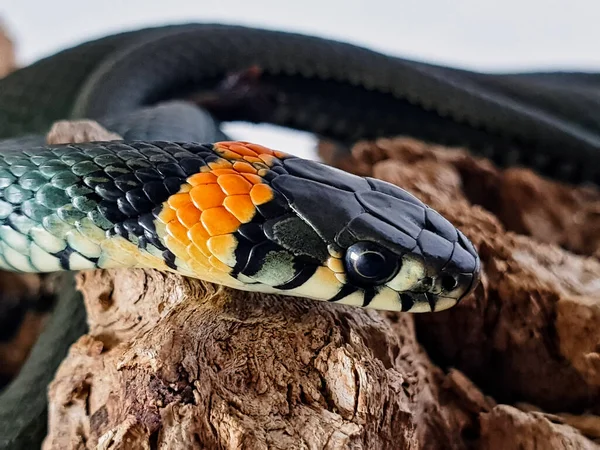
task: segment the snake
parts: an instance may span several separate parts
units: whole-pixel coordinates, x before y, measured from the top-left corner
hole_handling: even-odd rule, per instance
[[[223,121],[263,122],[308,131],[348,147],[359,140],[400,135],[451,145],[462,145],[501,164],[527,166],[546,176],[575,183],[599,182],[600,129],[597,112],[599,77],[591,73],[559,73],[483,74],[397,58],[349,44],[307,35],[220,24],[184,24],[129,31],[77,45],[14,72],[0,81],[0,175],[0,268],[11,271],[41,273],[113,268],[149,268],[168,271],[241,290],[274,293],[367,308],[413,313],[445,311],[473,292],[481,277],[481,262],[473,243],[446,218],[405,190],[375,178],[360,176],[255,143],[230,139],[218,129]],[[65,275],[55,312],[18,377],[0,394],[0,448],[30,448],[38,446],[46,431],[46,388],[70,344],[85,331],[85,313],[71,275]],[[46,146],[43,136],[54,121],[80,118],[93,119],[121,136],[122,140]]]
[[[307,131],[339,142],[342,150],[358,140],[403,135],[450,146],[462,146],[503,166],[524,166],[551,178],[572,183],[600,183],[600,73],[578,72],[481,73],[395,57],[354,45],[314,36],[233,25],[192,23],[138,29],[100,38],[62,51],[21,69],[3,79],[0,84],[0,138],[44,132],[52,121],[81,117],[95,119],[129,112],[170,99],[188,99],[206,108],[217,120],[267,123]]]

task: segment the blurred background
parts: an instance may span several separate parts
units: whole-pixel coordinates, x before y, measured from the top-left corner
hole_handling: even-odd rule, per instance
[[[83,1],[79,0],[0,0],[0,17],[16,45],[18,65],[25,65],[70,46],[98,37],[127,30],[170,23],[205,22],[237,24],[317,35],[353,43],[396,56],[481,71],[568,70],[600,71],[600,26],[600,3],[596,0],[561,1],[547,0],[507,0],[495,2],[483,2],[475,0],[431,1],[351,0],[253,1],[231,0],[170,0],[166,1],[122,0]],[[314,150],[315,140],[312,135],[265,125],[235,124],[226,124],[225,131],[235,138],[252,140],[311,158],[316,158]]]

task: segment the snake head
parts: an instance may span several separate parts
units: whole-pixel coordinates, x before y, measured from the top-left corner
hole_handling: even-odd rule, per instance
[[[180,204],[193,210],[164,210],[158,218],[166,223],[166,247],[174,252],[173,265],[179,271],[244,290],[279,293],[384,310],[417,312],[440,311],[454,305],[475,289],[480,277],[480,260],[471,242],[445,218],[403,189],[376,179],[359,177],[329,166],[244,142],[221,142],[213,145],[212,150],[218,157],[203,155],[204,161],[210,161],[201,174],[190,177],[185,192],[165,203],[171,207]]]
[[[282,194],[296,215],[312,229],[326,245],[328,254],[324,264],[341,284],[334,295],[322,295],[321,299],[377,309],[422,312],[440,311],[452,307],[474,290],[480,279],[480,259],[474,247],[465,235],[437,212],[403,189],[377,179],[359,177],[316,162],[290,158],[281,160],[287,174],[278,175],[271,183],[272,188]],[[319,297],[320,290],[309,287],[304,294]],[[314,258],[324,258],[315,253]]]

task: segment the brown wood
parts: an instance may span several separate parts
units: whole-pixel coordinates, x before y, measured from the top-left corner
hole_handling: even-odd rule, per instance
[[[0,19],[0,78],[4,77],[11,72],[16,69],[16,64],[14,46],[13,42]]]

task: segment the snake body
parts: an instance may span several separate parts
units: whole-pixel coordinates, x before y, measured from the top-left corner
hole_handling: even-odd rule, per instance
[[[223,141],[209,145],[155,141],[109,142],[7,150],[0,158],[0,268],[25,272],[49,272],[122,267],[145,267],[171,271],[240,289],[283,293],[374,308],[404,311],[435,311],[451,307],[470,290],[479,273],[478,255],[466,237],[445,219],[404,190],[374,179],[357,177],[330,167],[247,142]],[[314,212],[324,207],[328,214]]]
[[[375,179],[363,178],[252,143],[225,140],[210,117],[189,102],[205,107],[216,119],[266,122],[306,130],[348,144],[362,138],[407,134],[430,141],[467,146],[505,164],[523,164],[557,178],[578,182],[599,181],[600,122],[596,113],[599,80],[594,74],[521,74],[487,75],[394,58],[351,45],[307,36],[233,26],[191,24],[138,30],[104,38],[63,51],[0,80],[0,137],[8,139],[0,143],[0,265],[7,270],[41,272],[113,267],[149,267],[168,270],[241,289],[281,293],[374,308],[416,312],[437,311],[451,307],[476,287],[480,271],[478,254],[465,236],[445,219],[404,190]],[[57,322],[70,311],[82,311],[77,294],[71,291],[59,300],[55,319],[46,329],[21,374],[0,396],[0,448],[32,448],[44,436],[45,388],[70,342],[83,332],[83,314],[68,324]],[[123,136],[124,141],[45,146],[42,135],[55,120],[84,117],[95,119]],[[52,341],[51,356],[41,357]]]
[[[44,131],[51,122],[69,117],[97,118],[127,112],[174,97],[199,99],[217,119],[266,122],[309,131],[349,144],[359,139],[404,134],[444,144],[463,145],[504,165],[524,165],[552,177],[573,182],[600,182],[600,129],[599,102],[600,75],[591,73],[553,73],[485,74],[392,57],[349,44],[310,36],[227,25],[186,24],[137,30],[103,38],[68,49],[20,70],[0,82],[0,138]],[[242,74],[236,83],[222,84],[227,76]],[[253,67],[257,74],[249,80],[243,74]]]

